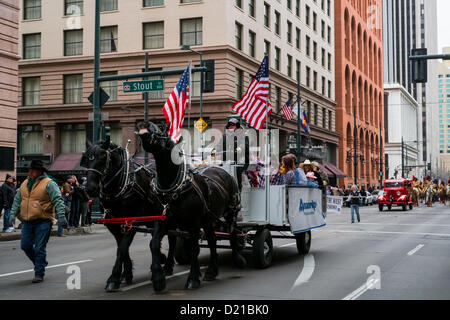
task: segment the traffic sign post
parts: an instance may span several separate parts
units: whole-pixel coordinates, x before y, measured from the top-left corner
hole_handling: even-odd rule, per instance
[[[126,93],[146,92],[155,91],[159,91],[164,90],[164,80],[143,80],[141,81],[140,81],[123,82],[123,92]]]
[[[207,125],[207,123],[201,118],[199,118],[198,121],[195,122],[194,127],[201,133],[206,129]],[[203,146],[202,147],[203,149]]]

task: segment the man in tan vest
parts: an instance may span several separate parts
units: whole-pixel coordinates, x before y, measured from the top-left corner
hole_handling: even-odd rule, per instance
[[[46,175],[46,168],[41,160],[33,160],[29,168],[28,177],[22,184],[15,196],[11,211],[10,220],[13,220],[16,215],[20,212],[20,216],[24,223],[22,228],[21,245],[22,249],[34,265],[35,276],[32,282],[38,283],[43,281],[47,264],[46,257],[46,246],[49,239],[53,223],[56,222],[55,217],[55,211],[60,225],[67,225],[65,214],[65,206],[58,185]]]

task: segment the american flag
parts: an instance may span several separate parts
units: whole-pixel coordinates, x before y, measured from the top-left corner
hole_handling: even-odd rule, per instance
[[[189,94],[190,72],[190,64],[186,69],[174,88],[167,101],[162,109],[166,119],[166,122],[170,124],[170,126],[168,131],[173,141],[178,142],[181,135],[181,131],[183,123],[184,118],[185,110],[189,103]]]
[[[287,120],[291,120],[293,117],[293,111],[292,113],[291,99],[292,99],[291,96],[282,108],[282,111]]]
[[[263,60],[261,65],[244,96],[233,106],[233,110],[243,118],[249,125],[258,130],[262,129],[267,116],[271,114],[272,110],[269,98],[269,78],[268,57],[266,56]]]

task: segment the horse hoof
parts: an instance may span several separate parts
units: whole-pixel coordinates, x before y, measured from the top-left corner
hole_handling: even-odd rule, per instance
[[[122,276],[121,280],[121,284],[131,285],[132,283],[132,277],[130,277]]]
[[[163,268],[164,275],[167,277],[168,276],[174,275],[173,274],[173,269],[171,268]]]
[[[116,282],[111,282],[107,283],[107,284],[105,288],[105,291],[108,292],[112,293],[113,292],[117,292],[119,290],[120,284]]]
[[[186,284],[185,289],[190,290],[195,290],[199,288],[200,286],[200,280],[196,279],[189,279]]]
[[[166,287],[166,282],[164,278],[163,280],[157,281],[153,281],[153,287],[155,292],[157,293],[161,293]]]
[[[235,254],[237,255],[233,255],[233,264],[237,267],[241,269],[245,268],[247,264],[247,262],[245,258],[241,255],[239,254]]]
[[[212,281],[216,280],[217,274],[218,273],[214,274],[216,273],[209,273],[207,272],[203,278],[204,281]]]

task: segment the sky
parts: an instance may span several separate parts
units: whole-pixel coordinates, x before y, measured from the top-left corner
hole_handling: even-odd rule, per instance
[[[438,49],[439,53],[442,53],[442,48],[446,46],[450,48],[450,0],[437,0],[438,22]]]

